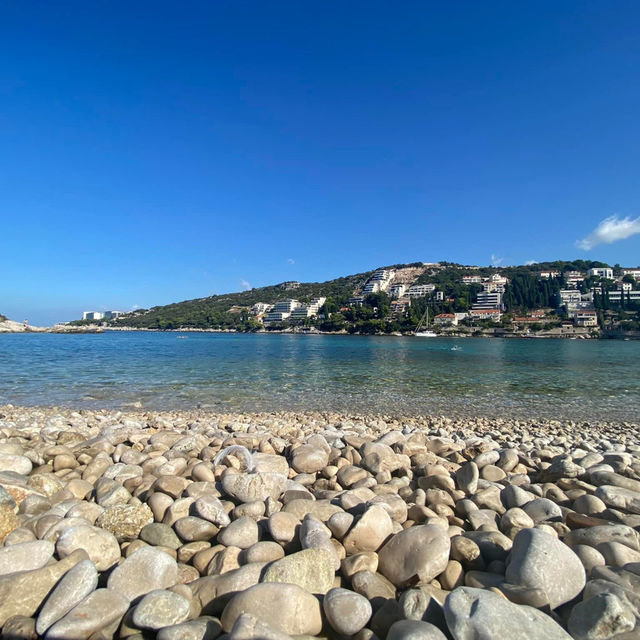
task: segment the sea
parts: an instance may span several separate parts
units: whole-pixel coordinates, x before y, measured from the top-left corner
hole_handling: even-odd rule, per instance
[[[391,416],[433,415],[502,417],[529,419],[538,417],[584,421],[640,421],[640,341],[544,339],[373,337],[338,335],[255,334],[176,332],[106,332],[98,334],[0,334],[0,405],[46,406],[159,410],[206,409],[218,412],[273,411],[338,411],[356,415],[381,414]]]

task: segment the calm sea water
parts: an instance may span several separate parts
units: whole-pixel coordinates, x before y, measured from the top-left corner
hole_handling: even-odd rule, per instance
[[[0,334],[0,404],[55,405],[82,408],[110,408],[138,406],[151,409],[206,408],[223,411],[262,410],[338,410],[356,413],[473,415],[640,421],[640,342],[613,341],[416,338],[300,335],[248,335],[238,334],[109,332],[95,335]]]

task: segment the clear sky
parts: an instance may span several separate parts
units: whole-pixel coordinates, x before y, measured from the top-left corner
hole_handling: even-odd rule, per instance
[[[589,258],[636,266],[640,261],[640,3],[633,1],[430,2],[324,1],[191,1],[35,0],[0,4],[0,312],[38,324],[78,317],[84,309],[145,307],[293,279],[317,281],[397,262],[443,259],[472,264],[517,264],[532,260]]]

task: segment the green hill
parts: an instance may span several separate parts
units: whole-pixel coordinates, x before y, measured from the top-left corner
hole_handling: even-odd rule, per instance
[[[286,289],[281,285],[256,288],[247,291],[211,296],[138,311],[119,318],[109,324],[116,326],[125,326],[139,328],[162,329],[189,328],[230,328],[250,331],[255,325],[255,321],[248,316],[246,309],[259,301],[270,304],[293,297],[303,302],[319,297],[330,297],[338,304],[345,304],[355,288],[362,286],[374,271],[370,271],[343,277],[320,283],[302,283],[296,289]]]
[[[107,322],[110,326],[167,330],[180,328],[254,330],[263,326],[249,313],[250,307],[259,302],[270,304],[293,297],[304,303],[318,297],[327,298],[319,328],[326,331],[356,331],[365,333],[410,331],[414,328],[427,306],[431,307],[432,317],[439,313],[465,312],[469,310],[482,286],[478,283],[463,284],[463,276],[474,275],[486,278],[497,272],[509,279],[503,299],[504,310],[509,316],[525,315],[529,309],[554,309],[557,304],[557,292],[566,284],[564,275],[566,271],[586,271],[593,267],[609,266],[600,262],[577,260],[573,261],[556,261],[517,266],[473,267],[447,262],[432,264],[415,263],[390,265],[384,269],[406,269],[399,278],[403,282],[411,284],[434,284],[441,297],[436,300],[436,294],[413,299],[410,310],[403,314],[394,314],[389,296],[384,292],[367,296],[362,304],[348,307],[348,300],[374,274],[373,270],[318,283],[286,283],[239,292],[217,295],[139,310]],[[539,271],[557,271],[558,277],[546,279],[539,277]],[[581,285],[584,291],[598,280],[590,277]],[[72,324],[83,325],[91,321],[78,321]],[[608,309],[609,306],[596,304],[597,308]],[[614,272],[620,274],[619,265],[615,265]]]

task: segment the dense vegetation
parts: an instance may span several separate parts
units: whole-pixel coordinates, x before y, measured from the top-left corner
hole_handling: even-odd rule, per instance
[[[609,266],[601,262],[577,260],[549,262],[518,266],[469,268],[455,263],[442,263],[438,266],[427,266],[414,284],[434,284],[444,295],[444,300],[436,301],[435,296],[413,299],[407,313],[393,313],[390,297],[385,293],[368,294],[361,305],[349,306],[348,301],[374,272],[369,271],[320,283],[303,283],[293,289],[278,285],[252,289],[247,291],[218,295],[140,310],[108,323],[115,326],[166,330],[184,328],[204,329],[211,328],[252,332],[264,326],[248,313],[253,304],[261,302],[270,304],[293,297],[304,303],[318,297],[327,298],[318,319],[304,321],[305,325],[313,324],[323,331],[343,331],[369,334],[413,331],[428,306],[432,319],[436,314],[468,311],[483,287],[479,284],[462,284],[463,275],[478,275],[485,278],[497,272],[510,279],[503,297],[506,313],[500,325],[508,327],[516,316],[525,314],[532,309],[555,309],[557,305],[557,292],[566,285],[564,273],[568,271],[586,271],[591,268]],[[599,312],[602,326],[608,322],[631,328],[637,327],[637,304],[624,299],[613,314],[605,282],[603,295],[596,295],[594,303]],[[538,278],[539,271],[558,271],[559,277],[545,279]],[[423,263],[390,265],[384,268],[422,267]],[[589,279],[583,285],[584,292],[596,284],[598,279]],[[532,329],[543,328],[554,323],[553,318],[542,326],[532,325]],[[289,325],[271,325],[266,329],[279,330]],[[496,326],[488,320],[479,326]],[[615,264],[614,273],[620,275],[620,266]],[[559,323],[562,314],[559,310],[555,322]],[[88,324],[79,320],[76,324]]]
[[[250,331],[260,326],[248,313],[248,308],[259,302],[271,304],[294,297],[304,303],[318,297],[330,297],[341,305],[346,304],[354,289],[363,285],[374,271],[339,278],[322,283],[302,283],[297,289],[287,290],[278,285],[253,289],[242,292],[218,295],[137,311],[110,323],[115,326],[158,329],[193,328],[214,328]]]

